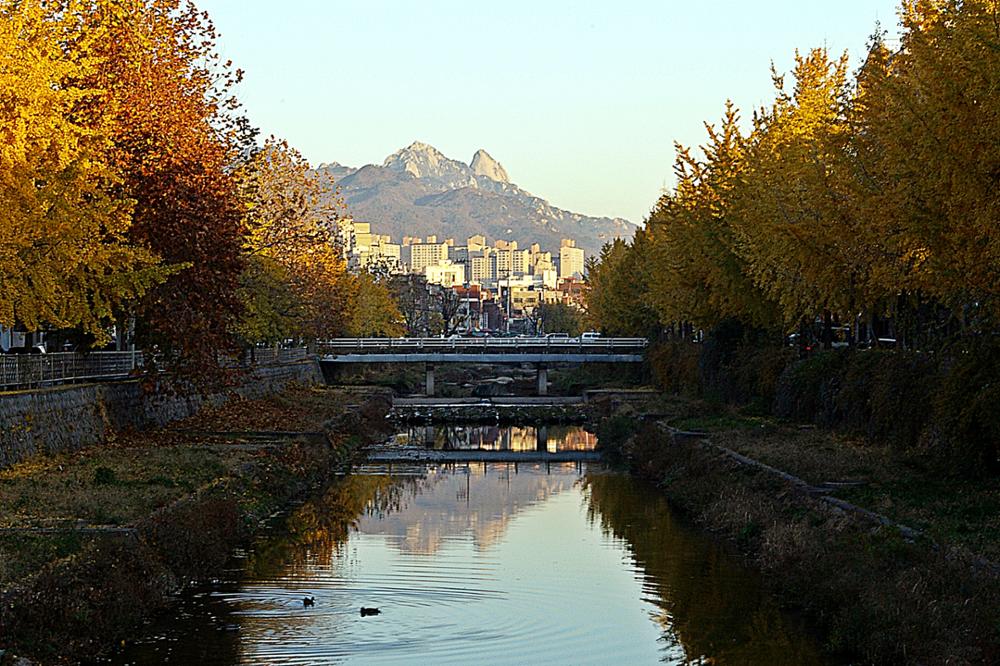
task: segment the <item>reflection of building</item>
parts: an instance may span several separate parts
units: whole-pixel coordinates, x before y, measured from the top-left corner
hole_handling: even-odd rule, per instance
[[[405,435],[396,437],[396,443],[445,450],[467,450],[472,449],[518,451],[545,450],[549,452],[593,450],[598,442],[596,436],[577,426],[554,425],[533,427],[463,426],[412,426]]]
[[[359,531],[365,534],[396,537],[386,541],[405,553],[433,554],[451,537],[470,534],[477,550],[484,550],[492,547],[502,539],[512,519],[523,510],[573,488],[578,473],[573,463],[559,465],[521,464],[521,473],[514,474],[510,464],[477,465],[465,467],[430,467],[421,482],[404,488],[399,510],[385,515],[366,515],[359,520]]]

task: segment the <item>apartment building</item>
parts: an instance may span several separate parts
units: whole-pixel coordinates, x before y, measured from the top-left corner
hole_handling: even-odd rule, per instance
[[[449,246],[445,243],[437,243],[434,235],[427,239],[435,242],[413,243],[405,247],[404,256],[408,255],[407,265],[410,272],[414,273],[423,274],[427,266],[438,264],[449,259]]]
[[[465,281],[465,273],[466,269],[464,264],[454,263],[446,259],[434,264],[425,265],[424,272],[428,284],[436,284],[448,288],[458,285],[459,286],[463,285]]]
[[[584,270],[584,252],[582,248],[577,248],[575,240],[569,239],[562,239],[559,254],[559,279],[576,278],[582,278]]]

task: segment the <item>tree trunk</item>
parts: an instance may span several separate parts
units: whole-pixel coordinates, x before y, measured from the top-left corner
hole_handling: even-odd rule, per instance
[[[829,350],[833,348],[833,325],[832,314],[829,309],[823,309],[823,323],[822,344],[824,350]]]

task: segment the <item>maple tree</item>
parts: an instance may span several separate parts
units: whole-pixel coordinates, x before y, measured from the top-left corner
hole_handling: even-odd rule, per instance
[[[214,48],[215,32],[206,15],[181,0],[96,0],[83,6],[87,49],[96,62],[93,73],[82,82],[103,92],[81,117],[92,125],[107,123],[112,144],[111,163],[120,175],[120,196],[134,201],[129,239],[156,252],[168,264],[186,263],[186,268],[149,293],[136,310],[138,343],[190,379],[213,381],[221,377],[219,355],[235,347],[229,331],[242,306],[236,295],[242,264],[242,208],[231,166],[248,140],[229,90],[240,74],[221,62]]]

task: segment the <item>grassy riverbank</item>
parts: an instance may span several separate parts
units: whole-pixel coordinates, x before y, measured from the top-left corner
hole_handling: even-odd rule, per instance
[[[824,630],[828,649],[862,663],[996,663],[1000,656],[1000,588],[998,504],[1000,489],[994,481],[941,476],[916,456],[807,426],[677,398],[660,398],[645,405],[606,406],[601,428],[601,445],[618,454],[633,472],[656,483],[672,501],[702,525],[732,542],[756,568],[760,569],[782,601],[807,614]],[[671,434],[669,427],[706,432],[707,438]],[[838,502],[845,502],[888,519],[859,512]]]
[[[0,472],[0,616],[0,648],[49,663],[97,655],[165,604],[169,595],[190,581],[214,577],[235,547],[254,533],[264,519],[348,463],[356,447],[381,429],[389,403],[382,391],[300,387],[266,399],[235,400],[158,431],[120,435],[106,445],[71,454],[37,459]]]

